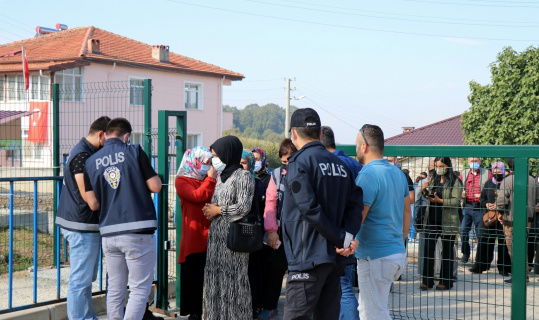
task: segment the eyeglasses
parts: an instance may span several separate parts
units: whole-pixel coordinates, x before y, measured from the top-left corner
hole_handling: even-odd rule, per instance
[[[366,139],[364,132],[365,125],[363,125],[360,130],[361,133],[363,138],[366,145],[369,146],[369,145]]]

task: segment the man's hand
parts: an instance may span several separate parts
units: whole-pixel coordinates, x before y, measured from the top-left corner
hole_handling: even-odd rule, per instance
[[[349,247],[345,249],[343,247],[342,249],[336,248],[336,253],[341,255],[347,257],[355,253],[359,243],[357,240],[352,240]]]
[[[269,246],[275,250],[279,248],[278,247],[279,237],[277,232],[268,232],[268,237],[267,241]]]

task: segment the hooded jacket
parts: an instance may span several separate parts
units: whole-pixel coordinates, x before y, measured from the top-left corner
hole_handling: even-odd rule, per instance
[[[302,271],[311,269],[323,263],[330,263],[340,265],[354,263],[353,255],[347,258],[336,254],[335,247],[342,248],[344,243],[346,231],[354,236],[359,231],[362,219],[363,199],[361,188],[355,185],[352,173],[345,163],[326,149],[319,141],[309,142],[289,158],[288,168],[285,182],[287,186],[284,196],[282,213],[283,243],[287,258],[290,271]]]

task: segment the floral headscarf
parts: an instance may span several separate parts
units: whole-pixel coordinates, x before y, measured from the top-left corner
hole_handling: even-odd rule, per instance
[[[493,162],[491,166],[493,175],[494,169],[496,168],[500,169],[501,174],[504,176],[505,176],[505,164],[502,162]],[[492,181],[494,184],[499,184],[502,182],[497,182],[495,178],[493,176]]]
[[[249,150],[247,149],[243,149],[242,155],[241,157],[247,161],[248,167],[249,172],[253,175],[253,177],[257,178],[257,176],[254,172],[255,160],[254,154]]]
[[[256,152],[260,154],[260,158],[262,163],[262,167],[258,173],[258,174],[262,173],[266,173],[268,172],[266,155],[263,149],[259,148],[254,148],[250,151],[255,152]]]
[[[212,153],[206,148],[201,146],[197,146],[192,149],[189,149],[184,153],[181,164],[177,172],[177,176],[184,176],[200,180],[204,180],[206,174],[202,175],[199,171],[203,164],[212,158]]]

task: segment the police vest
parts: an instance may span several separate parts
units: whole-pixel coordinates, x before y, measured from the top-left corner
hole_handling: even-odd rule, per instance
[[[139,145],[127,145],[117,138],[112,138],[107,140],[103,148],[90,157],[86,162],[86,168],[95,196],[100,204],[99,227],[102,236],[153,231],[157,228],[156,213],[150,192],[144,179],[138,160],[139,156],[146,156]]]
[[[99,232],[99,221],[98,212],[92,211],[82,197],[75,178],[70,169],[71,162],[78,154],[83,153],[93,154],[95,151],[94,146],[83,137],[78,144],[73,148],[64,167],[64,174],[63,185],[58,208],[56,220],[56,225],[68,230],[82,232]]]

